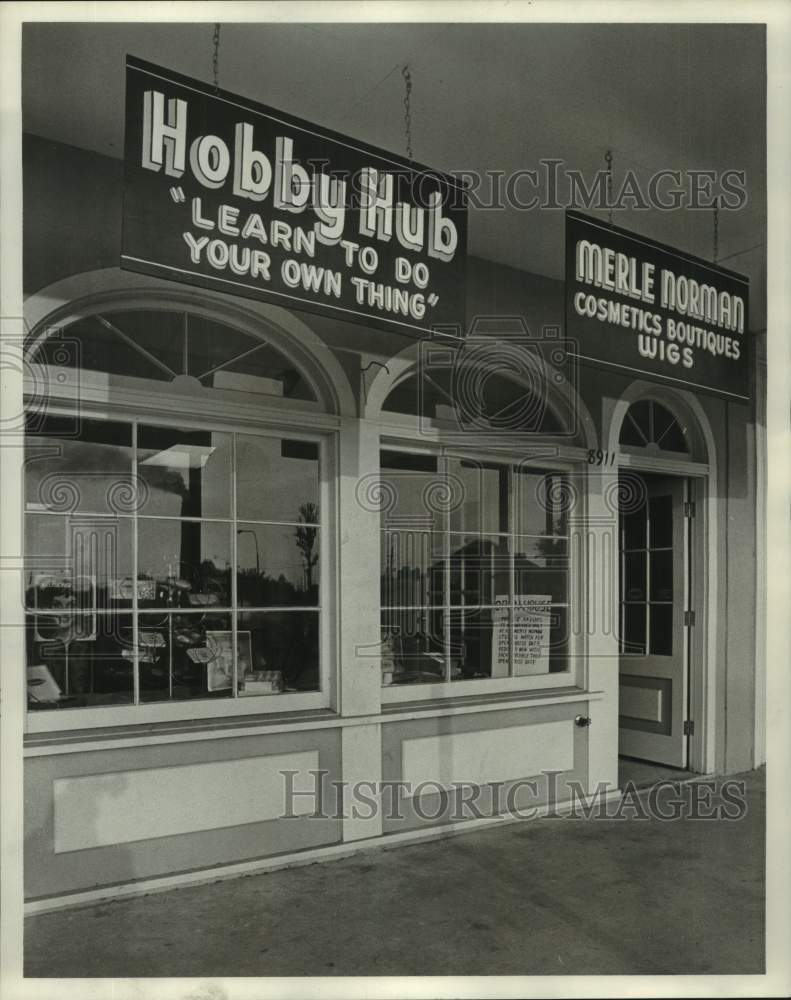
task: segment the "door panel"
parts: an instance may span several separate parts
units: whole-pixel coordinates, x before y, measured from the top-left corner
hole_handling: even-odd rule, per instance
[[[621,513],[619,527],[620,597],[619,609],[620,639],[619,678],[619,754],[677,767],[687,767],[687,738],[684,733],[688,691],[687,637],[683,611],[688,607],[688,543],[684,512],[685,482],[680,478],[646,475],[644,496]]]

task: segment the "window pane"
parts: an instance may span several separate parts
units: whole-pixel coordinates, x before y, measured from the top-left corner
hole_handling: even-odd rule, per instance
[[[673,636],[672,632],[673,618],[673,605],[650,604],[650,652],[654,655],[672,655],[673,647]]]
[[[567,628],[568,616],[566,608],[553,606],[548,595],[529,595],[521,599],[517,598],[511,611],[513,652],[513,673],[517,676],[532,676],[568,670],[568,638]],[[498,614],[505,614],[504,607]]]
[[[104,514],[131,513],[135,505],[132,472],[132,432],[129,424],[79,418],[39,417],[29,417],[26,441],[25,486],[26,505],[28,510],[47,510],[68,513],[76,511]]]
[[[641,602],[647,599],[646,587],[647,563],[646,553],[642,551],[624,553],[623,560],[625,577],[622,593],[622,599],[631,602]]]
[[[243,658],[252,665],[241,677],[245,684],[244,694],[254,694],[256,685],[247,683],[254,681],[265,686],[281,686],[283,691],[315,691],[320,689],[319,658],[319,613],[310,611],[286,611],[282,612],[247,612],[239,615],[238,626],[241,647],[244,642]],[[247,633],[250,637],[249,658],[247,652]]]
[[[576,500],[567,476],[557,473],[515,468],[514,475],[515,530],[517,534],[534,535],[566,535],[568,531],[568,514],[574,510]]]
[[[622,604],[623,626],[621,652],[639,655],[646,655],[646,605],[642,603]]]
[[[553,606],[550,613],[549,648],[549,673],[564,672],[570,670],[570,647],[571,639],[569,623],[569,608]]]
[[[683,432],[678,422],[671,412],[654,402],[654,440],[662,450],[684,452],[688,450]]]
[[[624,423],[635,428],[639,439],[642,445],[649,443],[653,440],[653,435],[651,431],[651,401],[640,400],[631,405],[628,411]]]
[[[317,443],[286,439],[238,435],[237,440],[236,465],[237,481],[237,516],[243,520],[319,523],[319,448]]]
[[[231,620],[230,614],[202,613],[159,613],[140,614],[138,637],[140,662],[140,696],[142,701],[160,701],[196,698],[219,698],[232,696],[233,662]]]
[[[662,437],[659,446],[662,450],[684,453],[688,453],[689,449],[685,436],[681,427],[674,421],[667,431]]]
[[[494,604],[498,595],[509,595],[510,585],[510,565],[506,539],[498,536],[469,536],[450,534],[450,605],[466,604],[471,605]]]
[[[169,382],[174,375],[167,368],[144,356],[133,346],[105,327],[98,316],[90,316],[69,325],[63,332],[62,336],[51,336],[36,349],[35,356],[37,363],[68,367],[150,379]],[[163,346],[174,336],[179,338],[175,324],[180,323],[181,319],[176,313],[160,316],[172,316],[175,322],[166,329],[160,324],[157,333],[159,345]],[[112,321],[117,317],[109,316]]]
[[[621,429],[619,439],[619,444],[638,447],[643,447],[648,443],[645,434],[637,424],[633,418],[632,414],[629,410],[625,416]]]
[[[650,541],[650,547],[671,547],[673,543],[673,528],[672,499],[670,495],[651,497],[649,501]]]
[[[508,480],[506,467],[494,467],[468,460],[449,459],[448,464],[449,494],[452,498],[450,517],[450,527],[451,531],[472,532],[504,532],[508,530]]]
[[[297,526],[248,524],[240,523],[237,529],[237,594],[240,607],[263,607],[289,605],[298,606],[316,606],[319,602],[319,564],[320,542],[319,529],[311,525]]]
[[[386,530],[381,532],[381,607],[419,606],[443,603],[444,577],[443,534],[417,530]]]
[[[520,674],[519,664],[515,655],[514,669],[512,672],[512,656],[511,651],[514,644],[514,638],[519,643],[519,627],[515,625],[515,614],[507,599],[499,603],[497,607],[492,610],[492,622],[491,677],[507,677],[513,672]]]
[[[414,530],[431,530],[441,527],[445,522],[445,512],[449,506],[448,502],[449,496],[447,484],[439,470],[438,460],[433,456],[383,451],[380,460],[381,468],[376,500],[381,512],[381,527],[404,527],[395,522],[410,517]]]
[[[231,477],[231,437],[220,433],[144,426],[138,428],[137,472],[147,489],[139,512],[149,515],[160,515],[178,517],[215,517],[226,518],[230,516]]]
[[[115,330],[103,326],[100,317],[90,317],[100,330],[100,335],[110,346],[112,352],[128,349],[132,351],[129,368],[115,367],[100,370],[119,371],[120,374],[168,379],[168,372],[162,368],[169,369],[172,376],[184,371],[184,316],[182,312],[159,310],[130,310],[124,312],[104,313],[103,317]],[[119,331],[150,355],[159,360],[160,364],[156,366],[114,331]],[[156,374],[152,375],[150,370],[152,366]]]
[[[621,515],[620,520],[622,535],[622,547],[626,549],[645,549],[647,542],[647,511],[644,504],[640,509]]]
[[[532,538],[514,538],[514,591],[516,595],[533,596],[542,595],[556,602],[568,602],[570,566],[566,552],[566,539]]]
[[[507,676],[507,667],[501,658],[501,649],[507,649],[508,638],[503,646],[500,634],[494,629],[494,618],[498,611],[490,608],[456,608],[449,611],[452,675],[453,680],[474,679],[495,676]],[[495,645],[495,635],[497,652],[493,653]]]
[[[228,606],[230,602],[231,540],[232,525],[226,523],[151,519],[141,518],[138,524],[138,544],[139,602],[141,607],[189,607]]]
[[[383,685],[440,682],[445,680],[445,653],[441,610],[437,608],[415,608],[383,612],[381,619],[382,632],[381,664]]]
[[[383,410],[410,415],[419,415],[432,421],[436,417],[450,421],[458,428],[461,414],[455,403],[454,394],[451,386],[450,367],[442,365],[426,371],[420,375],[410,375],[390,391],[383,405]]]
[[[27,684],[28,706],[33,709],[64,708],[130,703],[133,699],[132,615],[126,614],[100,614],[96,615],[29,615],[27,619]]]
[[[666,551],[652,551],[650,557],[650,588],[652,601],[673,602],[673,553],[671,549]]]
[[[75,610],[107,610],[132,606],[132,520],[125,518],[29,514],[25,520],[26,601],[28,608]]]

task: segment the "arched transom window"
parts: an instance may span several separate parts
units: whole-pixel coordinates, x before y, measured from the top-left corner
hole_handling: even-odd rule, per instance
[[[621,429],[619,440],[620,445],[670,452],[688,454],[690,450],[687,429],[671,411],[661,404],[652,400],[639,400],[631,405],[627,411]]]
[[[119,311],[109,309],[82,318],[60,328],[57,335],[39,340],[30,351],[29,362],[167,382],[193,380],[203,387],[244,392],[304,401],[317,401],[317,392],[292,360],[270,342],[198,313],[158,309],[130,309]]]

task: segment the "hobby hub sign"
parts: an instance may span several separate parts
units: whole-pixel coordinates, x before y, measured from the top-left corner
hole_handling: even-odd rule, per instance
[[[264,106],[130,57],[127,64],[124,218],[121,263],[124,268],[418,336],[430,333],[433,328],[463,325],[467,209],[464,189],[456,179]]]

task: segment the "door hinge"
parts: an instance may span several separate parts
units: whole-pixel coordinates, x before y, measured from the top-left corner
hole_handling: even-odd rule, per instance
[[[695,611],[689,610],[684,612],[684,625],[690,627],[695,625]]]
[[[685,518],[694,518],[696,515],[696,505],[694,501],[686,501],[683,506],[684,514]]]
[[[683,724],[683,735],[688,736],[694,735],[694,720],[686,720]]]

